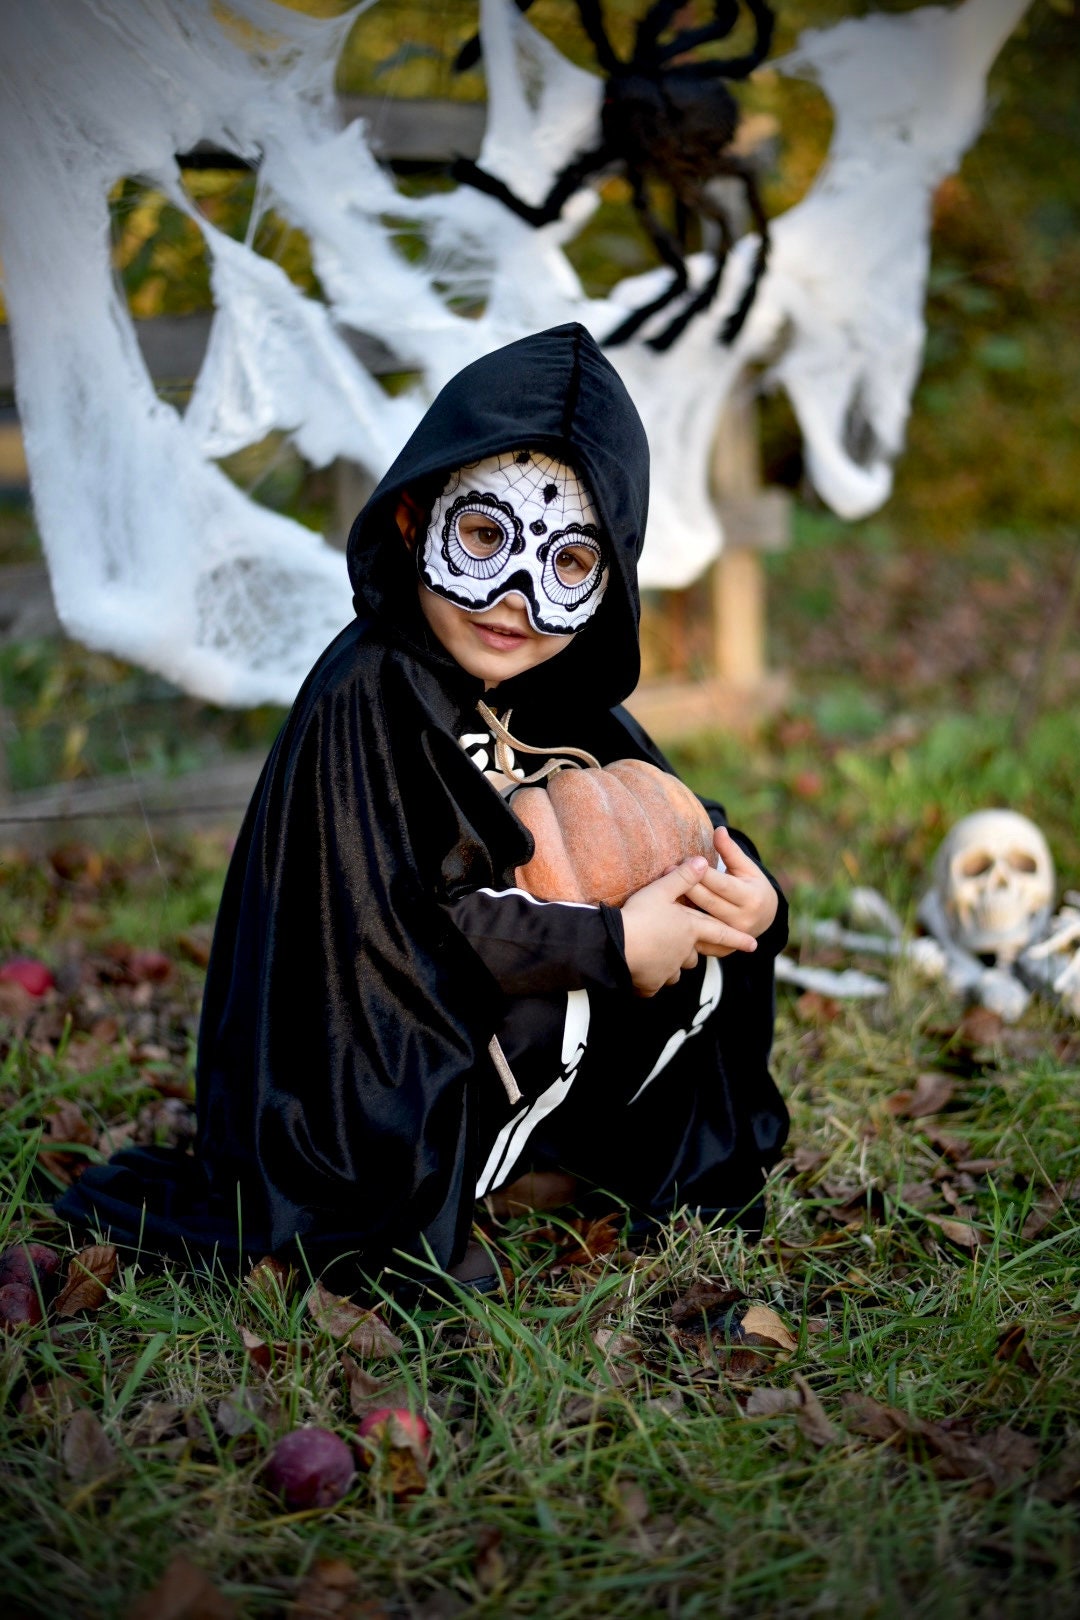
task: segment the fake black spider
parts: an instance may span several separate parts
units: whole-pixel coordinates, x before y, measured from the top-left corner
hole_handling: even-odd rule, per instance
[[[467,159],[453,165],[454,178],[494,197],[535,227],[556,221],[566,201],[597,171],[620,164],[630,184],[634,206],[659,255],[675,274],[661,295],[633,311],[605,340],[607,346],[626,342],[654,315],[688,291],[686,255],[690,222],[696,218],[713,222],[718,232],[714,269],[703,286],[686,302],[678,315],[647,345],[655,350],[667,350],[697,314],[709,307],[716,296],[734,236],[723,208],[708,194],[709,181],[730,175],[740,180],[760,239],[749,282],[721,330],[720,341],[731,344],[745,322],[767,263],[770,245],[767,220],[750,166],[729,150],[738,124],[739,107],[722,80],[744,80],[763,62],[771,46],[775,15],[766,0],[745,0],[757,30],[752,50],[741,56],[722,60],[678,61],[702,45],[728,37],[738,21],[742,0],[714,0],[712,22],[678,32],[662,43],[661,38],[686,0],[657,0],[638,24],[631,56],[625,63],[617,57],[604,27],[601,0],[577,0],[581,21],[606,76],[599,145],[575,157],[559,174],[542,204],[523,203],[506,184]],[[674,231],[655,215],[646,190],[649,179],[667,184],[674,197]],[[456,65],[466,68],[478,59],[479,47],[474,40],[465,46]],[[516,0],[520,10],[527,10],[531,0]]]

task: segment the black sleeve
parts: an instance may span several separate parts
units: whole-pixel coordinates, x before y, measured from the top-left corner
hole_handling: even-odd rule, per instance
[[[442,909],[507,996],[521,996],[582,989],[628,990],[632,987],[623,952],[623,927],[620,913],[612,907],[537,900],[517,888],[504,891],[482,889],[444,905]]]

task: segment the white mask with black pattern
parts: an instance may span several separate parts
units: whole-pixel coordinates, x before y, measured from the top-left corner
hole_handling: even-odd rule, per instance
[[[603,556],[601,529],[585,487],[575,470],[543,451],[519,450],[497,454],[454,472],[434,506],[425,540],[417,555],[419,576],[428,588],[468,612],[483,612],[515,591],[523,597],[531,626],[540,634],[561,635],[578,632],[597,610],[607,586],[609,571]],[[462,529],[461,520],[468,514],[482,514],[498,534],[482,543]],[[592,554],[593,564],[582,574],[582,551]]]

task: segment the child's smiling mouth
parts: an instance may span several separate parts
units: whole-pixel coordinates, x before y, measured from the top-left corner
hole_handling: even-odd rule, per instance
[[[530,638],[530,631],[516,626],[486,623],[473,620],[471,627],[485,645],[495,650],[514,650]]]

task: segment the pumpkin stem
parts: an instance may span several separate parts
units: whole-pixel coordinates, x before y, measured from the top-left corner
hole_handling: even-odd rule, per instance
[[[527,782],[541,779],[566,766],[579,765],[599,769],[601,764],[594,756],[584,750],[572,747],[536,747],[523,743],[510,733],[508,725],[513,710],[507,711],[505,724],[482,700],[478,700],[476,708],[496,740],[496,758],[500,769],[508,776],[512,773],[504,750],[509,747],[516,752],[533,755],[557,755],[566,756],[560,761],[556,761],[523,780]]]

